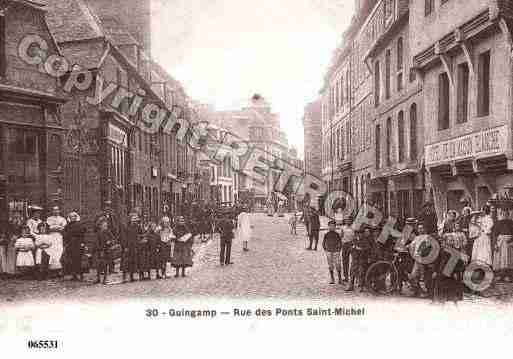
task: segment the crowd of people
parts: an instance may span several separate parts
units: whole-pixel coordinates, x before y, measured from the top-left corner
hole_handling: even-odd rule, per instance
[[[439,222],[433,202],[426,202],[417,218],[410,218],[396,224],[396,229],[401,231],[407,223],[414,229],[412,235],[405,240],[389,235],[384,244],[377,240],[386,221],[376,226],[364,225],[355,232],[352,227],[353,217],[343,218],[336,215],[329,221],[327,231],[323,236],[322,248],[325,252],[328,265],[330,284],[335,284],[338,277],[338,284],[347,283],[346,291],[354,291],[356,284],[362,292],[366,289],[366,274],[370,264],[390,258],[390,252],[403,256],[407,275],[399,280],[410,284],[414,296],[420,296],[442,301],[452,300],[457,301],[462,299],[464,291],[472,291],[463,285],[463,275],[466,265],[473,261],[487,266],[494,272],[494,283],[503,280],[513,280],[513,220],[509,209],[497,209],[492,203],[487,203],[479,212],[466,205],[460,213],[450,209]],[[433,264],[424,265],[413,259],[414,254],[425,255],[431,248],[425,244],[430,242],[425,240],[427,236],[437,241],[441,247],[452,248],[466,255],[465,259],[461,258],[450,277],[443,273],[444,266],[451,258],[444,250]],[[301,218],[305,224],[308,240],[307,250],[318,250],[321,228],[320,214],[315,208],[306,207]],[[294,214],[289,221],[292,235],[296,233],[297,218]],[[482,280],[485,273],[481,271],[474,280]],[[424,283],[423,289],[420,282]],[[402,282],[399,287],[401,292]]]
[[[217,208],[195,204],[188,206],[187,216],[180,215],[176,216],[163,215],[159,220],[150,220],[135,211],[129,214],[126,224],[121,224],[107,203],[104,211],[96,217],[92,226],[83,222],[76,210],[70,213],[64,218],[59,207],[54,207],[48,217],[43,220],[43,208],[31,205],[29,218],[24,222],[21,212],[13,214],[7,226],[0,231],[0,276],[42,280],[56,277],[67,278],[77,281],[84,281],[84,275],[94,267],[96,271],[96,283],[106,283],[109,275],[116,272],[116,263],[119,262],[124,282],[167,278],[168,263],[175,271],[175,277],[186,277],[186,269],[193,266],[194,251],[193,246],[195,238],[205,242],[212,238],[214,232],[220,233],[220,265],[231,265],[231,253],[232,239],[237,236],[243,239],[243,249],[247,251],[252,228],[250,216],[243,207]]]

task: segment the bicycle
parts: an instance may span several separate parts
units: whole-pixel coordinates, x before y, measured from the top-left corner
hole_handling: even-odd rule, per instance
[[[370,265],[366,273],[365,279],[366,287],[373,293],[377,295],[389,295],[395,293],[401,293],[404,283],[408,283],[408,275],[413,267],[414,261],[407,250],[394,250],[394,253],[388,255],[388,259],[378,261]]]

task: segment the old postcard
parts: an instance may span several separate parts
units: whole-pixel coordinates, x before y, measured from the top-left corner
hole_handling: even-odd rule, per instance
[[[446,355],[485,356],[510,340],[513,287],[513,0],[71,0],[0,0],[0,340],[3,352],[27,355],[113,355],[230,356],[283,356],[382,355],[386,347],[400,356],[430,356],[424,348],[430,342]]]

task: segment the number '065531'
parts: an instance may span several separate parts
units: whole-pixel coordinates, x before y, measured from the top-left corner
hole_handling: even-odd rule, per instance
[[[28,348],[31,349],[58,349],[58,341],[54,340],[29,340],[28,343]]]

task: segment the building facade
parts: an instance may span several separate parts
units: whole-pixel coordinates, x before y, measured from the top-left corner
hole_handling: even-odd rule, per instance
[[[338,181],[342,178],[342,190],[347,166],[351,169],[349,190],[358,205],[367,200],[378,206],[386,213],[402,218],[417,216],[424,201],[433,199],[440,220],[448,209],[461,210],[465,202],[470,202],[474,208],[479,208],[495,193],[504,191],[513,185],[511,154],[513,148],[511,131],[513,82],[512,69],[512,26],[513,6],[510,1],[494,0],[465,1],[461,0],[364,0],[356,2],[356,13],[327,71],[321,96],[323,100],[322,157],[324,178],[331,188],[340,188]],[[346,168],[339,154],[347,144],[351,150]],[[347,103],[344,82],[349,57],[349,90]],[[349,120],[349,133],[344,126],[344,118]],[[339,135],[339,127],[347,133]],[[346,112],[344,106],[349,106],[349,117]]]
[[[178,82],[149,57],[150,18],[148,14],[149,1],[125,1],[122,6],[131,8],[132,12],[113,13],[110,2],[79,0],[53,0],[47,18],[50,29],[68,62],[80,69],[90,71],[94,84],[85,91],[74,89],[70,94],[72,99],[62,109],[63,122],[69,130],[64,146],[64,201],[66,209],[78,209],[86,219],[92,218],[108,204],[121,218],[125,218],[129,211],[136,210],[149,218],[155,218],[165,212],[175,214],[184,209],[180,204],[196,199],[200,192],[197,183],[200,175],[197,167],[196,154],[188,144],[188,137],[178,141],[176,134],[177,128],[165,133],[162,127],[153,133],[143,130],[141,126],[142,112],[145,107],[151,105],[169,113],[179,107],[181,117],[188,121],[194,120],[187,96]],[[114,84],[116,89],[100,100],[94,101],[98,85],[104,88]],[[141,100],[139,106],[134,108],[134,95],[125,97],[124,93],[138,94]]]
[[[466,1],[458,0],[426,2],[412,1],[410,12],[411,32],[416,35],[410,39],[414,65],[422,82],[425,104],[422,109],[424,121],[425,151],[425,163],[427,171],[427,186],[439,213],[445,213],[447,209],[461,209],[464,200],[470,200],[474,208],[479,208],[494,194],[513,184],[512,167],[512,85],[513,81],[512,64],[512,35],[513,5],[511,1],[493,0]]]
[[[39,71],[38,67],[27,63],[21,58],[18,51],[22,39],[28,35],[37,35],[47,43],[50,51],[58,54],[59,50],[45,23],[46,8],[42,5],[29,1],[13,1],[1,0],[0,5],[0,227],[17,211],[26,216],[28,206],[35,205],[47,207],[62,204],[62,184],[63,176],[61,156],[63,143],[65,138],[65,128],[62,122],[61,111],[62,106],[68,99],[64,92],[60,90],[59,79]]]
[[[256,94],[249,100],[248,105],[240,110],[236,111],[220,111],[216,112],[213,118],[213,123],[232,132],[247,142],[250,147],[257,147],[265,152],[265,160],[274,161],[277,159],[287,160],[289,153],[289,147],[287,138],[285,132],[281,129],[278,115],[272,112],[270,104],[260,95]],[[256,181],[246,176],[242,173],[239,175],[237,184],[238,192],[248,192],[252,193],[255,204],[263,207],[269,199],[275,199],[274,194],[275,185],[277,182],[279,188],[285,188],[286,183],[284,183],[287,179],[282,176],[279,168],[271,168],[265,182]]]
[[[424,172],[422,164],[423,152],[422,121],[422,87],[413,72],[409,44],[410,35],[408,1],[382,2],[370,15],[367,26],[373,26],[375,22],[383,25],[366,55],[365,60],[373,70],[373,107],[370,113],[374,121],[374,140],[375,166],[371,179],[370,191],[374,202],[388,214],[403,220],[419,214],[424,198]]]
[[[318,174],[322,172],[322,152],[318,150],[322,147],[322,135],[321,137],[322,129],[322,100],[318,100],[311,103],[306,106],[303,118],[304,138],[304,168],[307,173]]]

